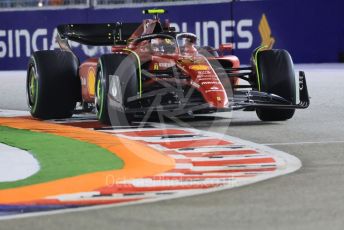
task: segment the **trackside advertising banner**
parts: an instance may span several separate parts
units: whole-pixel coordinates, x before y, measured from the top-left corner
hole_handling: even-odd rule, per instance
[[[248,64],[253,49],[262,44],[271,45],[275,48],[288,49],[297,63],[322,62],[337,62],[339,53],[344,51],[344,22],[344,15],[341,11],[344,7],[344,1],[338,0],[320,1],[298,0],[267,0],[265,1],[242,1],[217,4],[207,4],[172,6],[164,7],[169,12],[161,16],[161,20],[169,19],[177,31],[186,31],[195,33],[199,39],[199,44],[217,47],[222,43],[232,42],[234,46],[234,54],[239,56],[242,63]],[[78,23],[125,22],[139,22],[150,16],[140,14],[143,8],[97,9],[48,10],[0,12],[0,70],[14,70],[25,69],[29,57],[33,51],[58,48],[55,39],[57,32],[55,28],[60,24]],[[93,47],[73,43],[71,44],[82,61],[89,56],[100,55],[109,51],[109,47]]]

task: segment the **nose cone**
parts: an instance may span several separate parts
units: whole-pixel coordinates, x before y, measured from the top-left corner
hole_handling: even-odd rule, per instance
[[[219,109],[226,108],[227,108],[229,103],[228,100],[227,94],[221,82],[217,79],[217,80],[214,79],[210,81],[200,81],[201,91],[206,102],[208,102],[211,107],[214,107]]]
[[[209,70],[201,71],[197,71],[192,75],[196,76],[193,81],[194,81],[194,85],[199,86],[198,89],[202,94],[206,102],[208,102],[211,107],[214,107],[219,109],[222,108],[227,108],[229,104],[227,94],[221,82],[216,74],[213,69],[209,68]]]
[[[197,56],[192,60],[186,60],[184,59],[179,61],[178,64],[184,71],[188,72],[188,74],[191,78],[191,85],[195,88],[202,94],[204,99],[210,106],[218,109],[227,108],[229,104],[227,94],[223,86],[216,73],[213,69],[209,63],[205,58],[201,56]]]

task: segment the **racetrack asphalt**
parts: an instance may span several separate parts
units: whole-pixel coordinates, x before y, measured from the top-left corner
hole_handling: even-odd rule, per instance
[[[344,65],[326,64],[318,65],[298,65],[296,69],[305,69],[309,92],[311,99],[310,109],[297,111],[293,119],[286,122],[260,122],[254,112],[234,112],[232,120],[222,117],[227,114],[218,114],[214,122],[212,118],[207,117],[183,120],[195,128],[227,133],[227,134],[261,144],[265,144],[298,157],[303,162],[303,167],[295,173],[247,186],[203,195],[164,201],[153,203],[44,216],[1,221],[0,230],[15,229],[84,229],[180,229],[272,229],[342,229],[344,225],[344,117]],[[1,81],[0,90],[0,109],[26,109],[25,94],[25,80],[22,73],[13,72],[9,75],[0,74]]]

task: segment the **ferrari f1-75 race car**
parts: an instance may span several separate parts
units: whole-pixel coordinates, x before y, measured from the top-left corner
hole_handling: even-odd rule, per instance
[[[157,112],[170,117],[188,114],[207,113],[235,110],[255,111],[262,121],[280,121],[292,118],[296,109],[308,108],[309,100],[305,75],[302,71],[296,76],[293,67],[292,59],[287,51],[270,49],[260,47],[253,51],[251,59],[252,66],[241,68],[238,58],[233,55],[224,55],[232,50],[232,44],[223,44],[216,50],[211,47],[196,47],[197,38],[193,33],[178,32],[166,22],[162,23],[157,15],[166,12],[161,9],[144,10],[145,14],[154,14],[153,19],[147,19],[140,23],[70,24],[58,26],[58,42],[60,50],[37,51],[30,57],[27,74],[27,94],[30,111],[33,117],[42,119],[65,118],[72,116],[75,111],[76,104],[80,102],[84,111],[95,110],[100,122],[124,125],[136,119],[141,119]],[[98,57],[92,57],[81,63],[70,47],[69,41],[95,46],[108,46],[113,51]]]

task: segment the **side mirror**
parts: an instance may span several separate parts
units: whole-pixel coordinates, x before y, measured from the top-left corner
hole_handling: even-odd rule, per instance
[[[233,49],[233,44],[231,43],[227,43],[225,44],[221,44],[219,47],[219,51],[221,54],[223,56],[225,52],[231,52]]]

